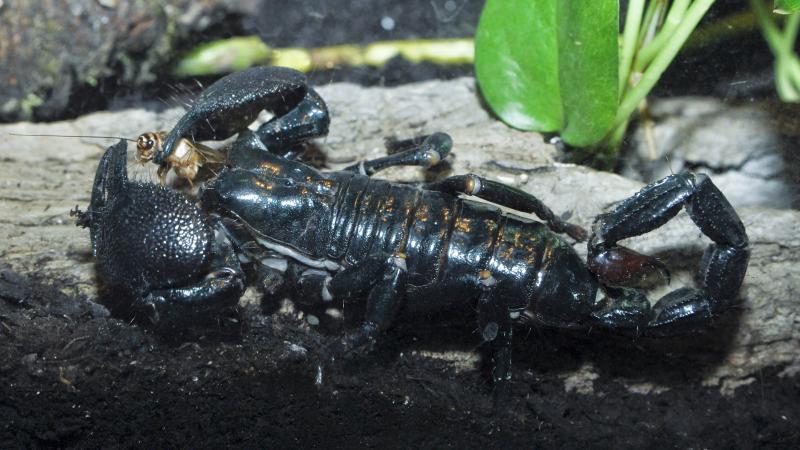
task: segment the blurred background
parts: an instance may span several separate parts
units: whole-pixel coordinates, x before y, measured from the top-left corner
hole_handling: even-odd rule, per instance
[[[44,0],[38,1],[4,0],[0,2],[0,122],[24,120],[49,121],[74,117],[94,110],[116,109],[151,101],[155,108],[181,93],[189,94],[219,76],[174,76],[175,69],[183,55],[201,43],[238,36],[257,36],[270,48],[313,48],[345,44],[368,44],[380,41],[456,38],[473,38],[484,1],[476,0],[242,0],[233,2],[218,0]],[[745,0],[716,2],[698,31],[658,85],[654,96],[699,94],[738,99],[772,94],[772,56],[761,36]],[[449,78],[473,74],[472,64],[457,63],[439,64],[431,62],[413,63],[400,56],[388,60],[382,67],[350,66],[312,69],[309,77],[316,85],[337,81],[352,81],[367,85],[394,85],[435,78]]]

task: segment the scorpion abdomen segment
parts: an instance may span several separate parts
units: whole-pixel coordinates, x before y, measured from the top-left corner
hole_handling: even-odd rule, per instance
[[[434,192],[422,190],[416,190],[417,196],[408,216],[407,237],[404,247],[404,251],[407,256],[407,264],[409,275],[409,283],[416,286],[429,285],[439,280],[441,271],[447,260],[448,239],[454,216],[455,202],[454,198]]]
[[[334,203],[333,213],[327,249],[327,257],[334,259],[343,259],[347,265],[356,264],[375,252],[384,254],[403,253],[408,239],[410,223],[420,196],[420,191],[410,186],[399,185],[381,180],[375,180],[363,175],[348,172],[332,173],[333,180],[340,185],[339,193]]]
[[[404,232],[405,221],[394,211],[394,204],[396,200],[397,190],[387,182],[376,180],[370,180],[363,190],[355,208],[348,215],[352,225],[351,235],[345,237],[348,241],[345,259],[349,264],[364,260],[374,247],[382,247],[391,252],[397,245],[397,241]],[[390,243],[395,245],[386,245]]]
[[[474,286],[479,272],[483,270],[494,270],[492,262],[493,258],[497,258],[496,251],[496,245],[502,234],[508,219],[497,207],[483,203],[479,203],[459,198],[455,200],[447,236],[446,264],[443,268],[446,274],[444,278],[448,284]],[[504,270],[497,266],[497,274],[493,274],[496,278],[505,276]]]
[[[344,259],[347,264],[355,264],[374,252],[389,254],[400,252],[407,255],[409,274],[423,274],[430,281],[436,278],[446,241],[454,216],[455,198],[441,193],[423,190],[415,186],[398,184],[372,178],[351,172],[338,172],[330,175],[341,188],[334,203],[327,256],[334,259]]]

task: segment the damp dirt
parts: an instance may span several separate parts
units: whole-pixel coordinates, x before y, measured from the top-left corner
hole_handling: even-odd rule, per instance
[[[480,343],[467,317],[405,317],[375,347],[328,367],[322,386],[316,384],[312,357],[337,331],[313,328],[295,312],[272,312],[248,305],[212,326],[189,330],[177,336],[111,317],[104,305],[62,293],[53,281],[23,276],[6,269],[0,272],[0,445],[4,448],[174,446],[201,448],[228,446],[261,447],[398,448],[639,448],[654,445],[682,448],[788,448],[800,443],[797,421],[800,417],[800,378],[779,376],[778,370],[766,370],[730,395],[722,395],[718,386],[703,387],[696,381],[721,349],[703,337],[636,342],[599,333],[534,329],[518,335],[514,348],[515,364],[510,394],[495,407],[483,360],[465,357]],[[571,384],[570,374],[587,370],[595,374]]]

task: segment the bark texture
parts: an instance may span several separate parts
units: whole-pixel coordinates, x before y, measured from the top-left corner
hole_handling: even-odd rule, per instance
[[[140,86],[156,79],[158,75],[167,73],[177,47],[182,43],[222,26],[225,18],[237,14],[253,14],[256,0],[225,2],[215,0],[188,1],[184,0],[45,0],[39,1],[7,0],[0,3],[0,81],[3,85],[0,95],[0,121],[39,119],[49,120],[69,114],[68,107],[83,109],[102,107],[104,94],[118,91],[120,87]]]

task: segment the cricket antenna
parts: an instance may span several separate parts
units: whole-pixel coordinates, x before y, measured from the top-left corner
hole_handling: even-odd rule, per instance
[[[86,138],[109,139],[120,139],[125,140],[131,142],[138,142],[134,139],[129,138],[114,136],[104,136],[82,135],[70,135],[48,134],[28,134],[9,132],[8,134],[13,136],[30,137],[52,137],[75,138]]]

